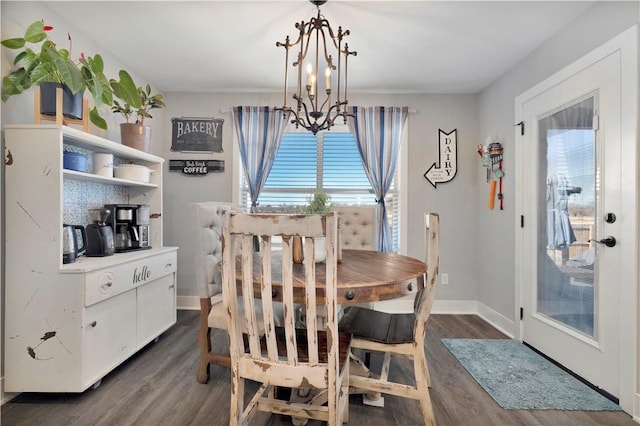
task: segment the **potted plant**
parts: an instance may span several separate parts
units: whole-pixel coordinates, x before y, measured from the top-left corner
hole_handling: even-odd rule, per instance
[[[302,212],[306,214],[325,214],[330,211],[333,206],[330,195],[322,191],[316,191],[306,198],[307,204],[302,208]],[[314,257],[315,262],[322,262],[326,260],[326,239],[321,237],[322,238],[316,238],[315,243]]]
[[[317,191],[310,195],[306,199],[307,205],[302,208],[303,213],[308,214],[324,214],[330,211],[332,207],[331,199],[330,195],[321,191]]]
[[[39,86],[41,91],[41,114],[55,115],[55,87],[63,87],[63,114],[69,118],[82,119],[82,98],[85,88],[92,94],[94,105],[90,112],[90,121],[99,128],[106,129],[108,123],[99,115],[98,108],[104,104],[111,106],[113,97],[109,81],[104,74],[104,64],[101,56],[97,54],[92,57],[81,54],[76,62],[71,57],[71,37],[68,33],[69,49],[58,49],[55,43],[49,39],[47,32],[51,31],[53,27],[44,25],[43,21],[36,21],[28,27],[23,37],[6,39],[1,41],[2,46],[14,50],[20,50],[14,60],[14,68],[2,79],[2,101],[6,102],[11,96],[20,94],[33,86]]]
[[[121,70],[119,73],[120,80],[111,79],[110,84],[114,94],[117,99],[113,100],[112,112],[122,114],[125,118],[126,122],[121,124],[121,140],[123,144],[129,146],[148,152],[149,150],[151,135],[151,127],[143,125],[145,118],[152,118],[150,110],[165,107],[162,94],[151,95],[151,87],[147,84],[145,88],[136,85],[127,71]],[[136,118],[134,123],[128,122],[134,117]],[[118,101],[119,98],[122,102]]]

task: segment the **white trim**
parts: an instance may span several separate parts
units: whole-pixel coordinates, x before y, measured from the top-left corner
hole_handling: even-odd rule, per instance
[[[636,393],[634,396],[634,409],[632,417],[633,419],[636,423],[640,423],[640,393]]]
[[[501,314],[480,302],[471,300],[435,300],[432,310],[432,314],[461,314],[478,315],[494,327],[511,338],[514,338],[517,325],[514,321],[508,319]],[[374,309],[391,313],[411,312],[413,309],[414,296],[407,296],[407,297],[381,302],[376,302],[372,305]],[[177,296],[177,309],[182,310],[200,310],[199,296]]]
[[[513,339],[518,325],[498,312],[480,302],[472,300],[435,300],[431,312],[433,314],[477,315],[504,334]],[[413,308],[413,297],[409,296],[408,297],[382,302],[375,302],[374,309],[392,313],[412,312]]]
[[[398,187],[399,206],[398,210],[399,214],[398,238],[399,244],[399,252],[402,254],[407,254],[408,248],[408,238],[402,236],[407,236],[408,222],[408,191],[409,173],[408,169],[409,149],[408,137],[409,131],[409,119],[407,119],[405,125],[401,142],[400,160],[399,168],[400,174],[399,174],[397,183]]]
[[[200,297],[198,296],[177,296],[176,306],[178,310],[200,310],[200,301],[199,303]]]

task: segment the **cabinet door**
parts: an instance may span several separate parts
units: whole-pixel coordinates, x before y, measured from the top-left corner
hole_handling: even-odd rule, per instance
[[[145,345],[176,322],[176,301],[175,274],[170,274],[137,288],[138,336],[138,347]]]
[[[85,352],[84,373],[85,385],[90,386],[136,351],[136,289],[131,291],[121,294],[87,308],[84,322],[85,332]]]

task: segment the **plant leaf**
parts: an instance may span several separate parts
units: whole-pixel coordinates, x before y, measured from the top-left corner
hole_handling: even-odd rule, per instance
[[[44,30],[44,25],[42,21],[36,21],[30,25],[27,29],[24,37],[27,42],[34,43],[38,43],[42,41],[46,38],[46,34]]]
[[[2,46],[6,47],[10,49],[17,49],[21,48],[25,46],[25,42],[24,38],[14,38],[12,39],[7,39],[0,42]]]
[[[132,79],[128,72],[124,70],[120,70],[119,73],[120,81],[111,80],[111,85],[116,96],[121,99],[127,104],[134,108],[140,108],[141,102],[138,91],[138,89]]]
[[[108,128],[107,123],[105,119],[101,117],[97,109],[97,107],[93,107],[90,111],[90,121],[95,125],[100,128],[105,130]]]
[[[69,59],[61,57],[57,52],[50,48],[47,48],[46,50],[55,67],[61,78],[61,82],[67,85],[74,94],[85,88],[85,86],[81,72],[75,63]]]
[[[109,81],[104,74],[96,75],[98,83],[102,88],[102,102],[107,105],[112,105],[114,101],[113,94]]]
[[[92,71],[96,74],[102,74],[104,71],[104,64],[101,55],[97,54],[93,57],[86,58]]]
[[[3,78],[2,83],[1,97],[3,102],[6,102],[10,96],[22,93],[25,90],[31,86],[25,71],[22,67],[21,69],[12,72]]]

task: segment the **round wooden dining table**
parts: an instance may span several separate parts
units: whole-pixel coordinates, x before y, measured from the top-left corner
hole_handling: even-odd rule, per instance
[[[343,249],[341,261],[337,265],[338,304],[344,305],[375,302],[389,300],[416,293],[418,290],[415,279],[423,276],[426,271],[426,265],[422,260],[394,253],[363,250]],[[304,264],[294,264],[294,301],[298,303],[304,303]],[[317,299],[319,304],[324,303],[325,263],[316,263]],[[282,301],[281,285],[276,278],[282,275],[275,265],[272,270],[273,300]],[[254,266],[253,278],[256,284],[256,291],[259,292],[261,279],[260,262],[256,259]],[[242,268],[238,268],[237,272],[240,278]]]

